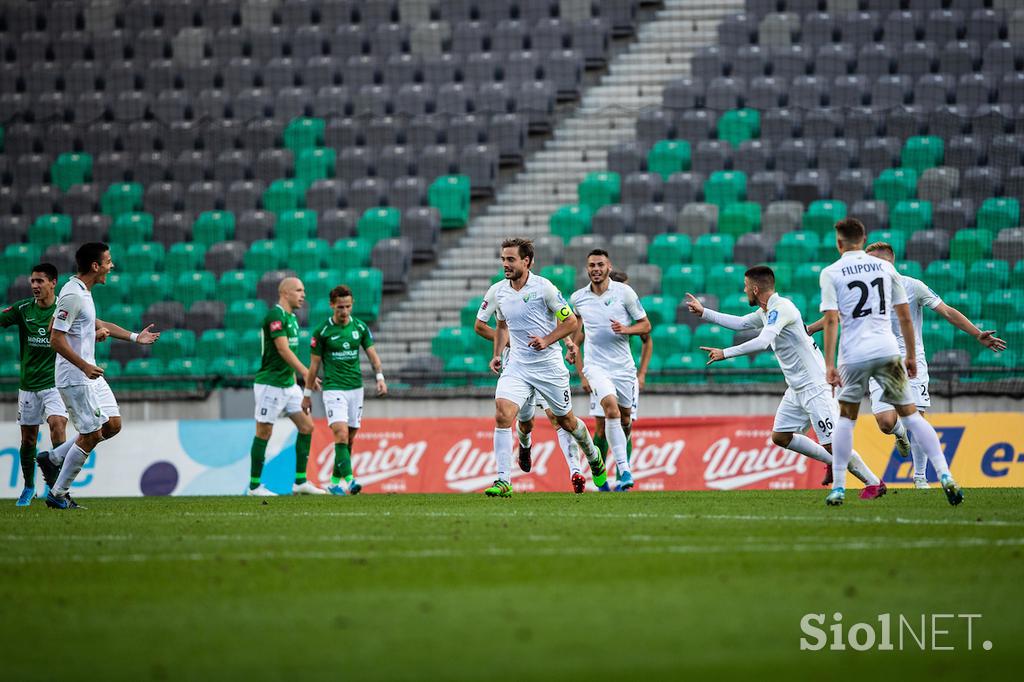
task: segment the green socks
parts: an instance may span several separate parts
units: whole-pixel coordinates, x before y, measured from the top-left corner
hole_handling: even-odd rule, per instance
[[[307,475],[306,471],[309,453],[311,444],[312,434],[306,434],[298,433],[296,440],[296,459],[295,482],[300,484],[306,481]]]
[[[602,460],[606,462],[609,449],[609,445],[606,437],[602,435],[595,435],[593,438],[594,444],[601,454]]]
[[[334,447],[335,453],[335,457],[332,480],[332,484],[336,485],[344,478],[347,482],[351,481],[353,472],[352,470],[350,450],[348,443],[335,443]]]
[[[258,437],[254,437],[250,452],[251,458],[251,468],[250,489],[255,489],[260,486],[262,472],[265,460],[268,441]]]
[[[33,488],[35,481],[36,454],[37,450],[36,445],[33,444],[29,446],[21,445],[19,453],[20,455],[20,462],[24,478],[24,488]]]

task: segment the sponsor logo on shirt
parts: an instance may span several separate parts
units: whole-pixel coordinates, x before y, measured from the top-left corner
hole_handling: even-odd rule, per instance
[[[311,340],[311,347],[315,347],[318,345],[316,337],[313,337]]]
[[[58,319],[65,320],[67,319],[68,315],[68,311],[66,310],[62,310],[57,313],[57,315]]]
[[[270,331],[279,331],[283,329],[283,325],[281,321],[275,320],[270,323],[269,327]]]
[[[487,310],[488,306],[488,302],[485,300],[484,300],[481,305],[481,310]]]

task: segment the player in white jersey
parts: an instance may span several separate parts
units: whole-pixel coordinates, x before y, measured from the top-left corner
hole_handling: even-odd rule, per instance
[[[80,435],[76,440],[69,440],[49,453],[40,453],[38,463],[51,490],[46,501],[48,508],[69,509],[78,507],[68,494],[74,480],[97,444],[116,435],[121,429],[120,412],[115,398],[103,376],[103,369],[95,364],[95,346],[98,330],[101,335],[142,344],[153,344],[160,335],[151,331],[152,324],[138,334],[97,318],[91,290],[97,284],[105,284],[108,273],[114,268],[108,245],[92,241],[81,246],[76,253],[77,275],[72,277],[61,290],[52,322],[51,345],[57,355],[55,363],[55,383],[67,408],[71,421]]]
[[[924,414],[931,406],[928,367],[922,333],[924,307],[930,308],[952,325],[974,337],[980,344],[996,352],[1005,350],[1006,342],[994,336],[995,331],[982,331],[957,309],[947,304],[930,288],[923,281],[907,276],[899,275],[906,291],[915,337],[917,376],[909,380],[910,388],[918,411]],[[915,487],[926,490],[929,486],[926,475],[928,459],[920,449],[913,450],[907,436],[906,427],[898,418],[895,408],[883,399],[881,386],[873,379],[869,382],[872,411],[880,430],[884,433],[895,435],[898,452],[904,457],[913,455],[914,477]],[[867,246],[865,252],[895,265],[895,254],[891,245],[885,242],[876,242]],[[906,349],[897,317],[891,312],[890,317],[893,332],[896,336],[901,353],[905,355]],[[823,319],[807,327],[809,333],[814,333],[823,328]]]
[[[585,482],[580,465],[578,446],[572,436],[560,427],[553,412],[538,394],[532,401],[528,401],[519,412],[516,422],[516,434],[518,442],[518,462],[522,471],[529,472],[532,467],[532,433],[536,408],[543,410],[555,431],[560,447],[570,472],[570,481],[574,491],[578,494],[584,493]],[[504,280],[489,287],[478,310],[474,325],[475,333],[493,343],[496,333],[495,329],[489,326],[488,322],[494,314],[496,299],[495,293],[498,287],[508,285]],[[573,342],[567,337],[564,341],[567,346]],[[504,352],[507,360],[508,349]]]
[[[585,343],[585,353],[570,351],[570,360],[575,363],[582,377],[583,387],[602,408],[597,428],[606,434],[608,446],[615,458],[619,480],[616,491],[628,491],[634,486],[627,453],[627,438],[631,428],[631,417],[637,381],[637,375],[629,343],[629,336],[650,333],[651,325],[637,295],[629,285],[609,280],[612,265],[608,252],[602,249],[594,249],[588,255],[586,265],[590,284],[574,292],[570,300],[581,323],[572,338],[578,349]]]
[[[633,401],[633,407],[630,413],[631,425],[639,419],[640,393],[645,388],[646,378],[653,353],[653,339],[650,333],[640,334],[642,344],[637,371],[637,380],[635,386]],[[603,439],[603,409],[598,401],[591,399],[590,414],[598,420],[598,426],[595,430],[595,441],[601,449],[596,436],[599,432]],[[613,281],[628,284],[628,272],[613,270],[608,277]],[[631,461],[632,450],[633,446],[632,431],[627,432],[627,459]],[[603,450],[602,455],[607,461],[607,451]]]
[[[777,411],[771,435],[774,444],[831,465],[833,428],[837,418],[836,404],[825,380],[825,362],[814,341],[806,332],[801,314],[791,300],[778,294],[775,289],[775,275],[770,267],[756,266],[747,270],[744,277],[744,290],[750,305],[759,309],[741,317],[707,309],[696,297],[688,292],[686,302],[690,311],[711,323],[736,331],[760,330],[758,336],[743,343],[726,348],[700,347],[709,354],[708,365],[730,358],[773,349],[788,386]],[[848,463],[849,470],[866,485],[860,498],[873,499],[886,494],[886,487],[855,451]],[[809,427],[814,429],[818,443],[804,435]]]
[[[584,423],[576,418],[572,410],[568,371],[559,352],[558,342],[573,333],[578,325],[577,319],[563,297],[549,280],[529,272],[535,256],[530,239],[506,239],[502,244],[501,257],[506,280],[494,292],[496,317],[498,321],[490,369],[499,376],[495,396],[496,404],[494,446],[498,478],[485,492],[488,496],[511,497],[511,453],[513,442],[511,427],[521,409],[538,394],[546,401],[560,426],[570,433],[588,459],[596,487],[605,487],[607,477],[603,462]],[[502,354],[506,346],[511,346],[507,362],[503,362]]]
[[[822,293],[821,310],[824,314],[826,379],[838,392],[840,415],[833,438],[833,489],[826,499],[828,506],[840,505],[844,502],[846,465],[853,452],[853,431],[861,401],[867,391],[870,379],[874,378],[881,387],[883,400],[894,406],[918,448],[923,451],[939,476],[948,501],[955,506],[963,501],[962,490],[951,475],[935,430],[919,415],[907,379],[917,377],[916,342],[906,292],[899,275],[891,263],[869,256],[863,251],[866,235],[865,227],[858,219],[846,218],[836,223],[837,247],[841,255],[838,261],[822,270],[820,280]],[[898,317],[900,329],[905,341],[905,365],[890,319],[893,309]],[[838,368],[835,363],[839,324],[843,330]]]

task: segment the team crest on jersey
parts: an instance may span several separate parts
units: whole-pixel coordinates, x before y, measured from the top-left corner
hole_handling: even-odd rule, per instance
[[[614,299],[609,299],[605,300],[604,305],[607,307],[611,306],[612,304],[616,302]]]
[[[357,331],[352,331],[351,334],[352,338],[356,340],[360,339],[359,338],[359,332]]]
[[[524,303],[529,301],[532,298],[532,294],[528,294],[530,293],[523,295],[523,299]]]

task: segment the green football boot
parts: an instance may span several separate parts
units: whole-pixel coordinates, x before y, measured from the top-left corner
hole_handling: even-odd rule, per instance
[[[493,485],[484,491],[485,495],[489,497],[503,497],[510,498],[513,494],[513,490],[510,483],[500,480],[495,480]]]

